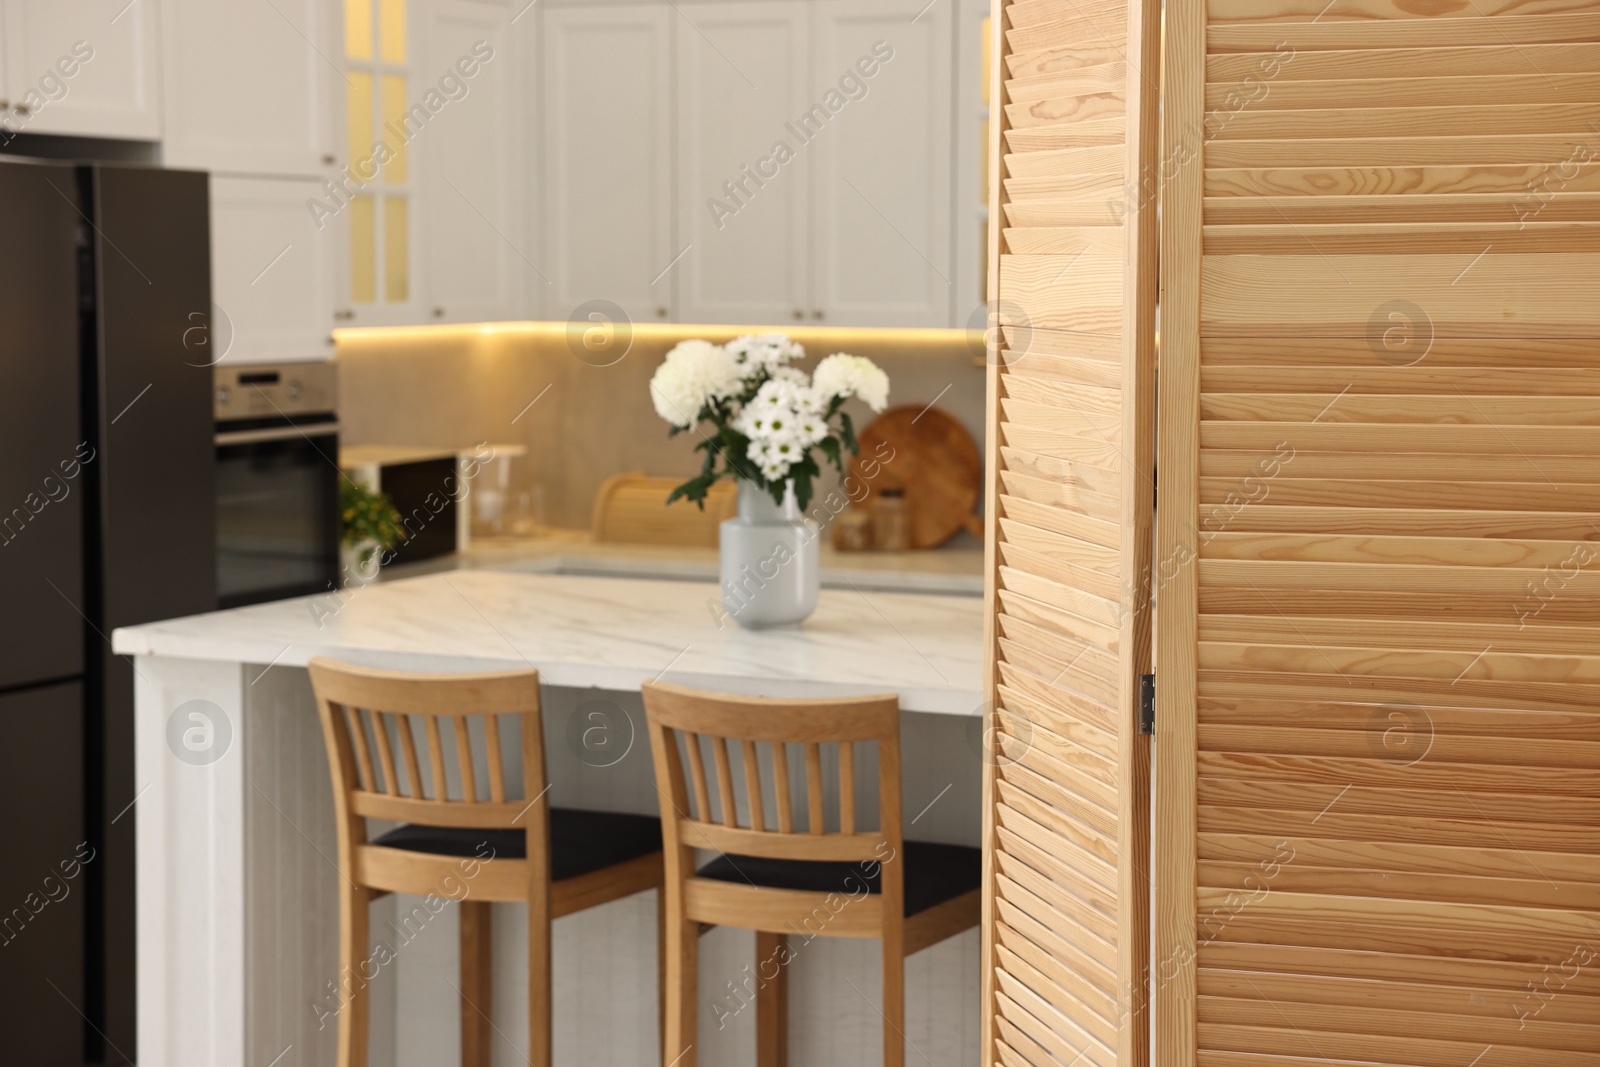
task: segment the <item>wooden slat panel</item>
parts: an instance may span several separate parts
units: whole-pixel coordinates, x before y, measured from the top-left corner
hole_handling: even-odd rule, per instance
[[[1230,93],[1248,94],[1253,108],[1300,110],[1336,107],[1401,107],[1424,106],[1446,100],[1456,104],[1492,105],[1545,102],[1600,102],[1600,76],[1590,71],[1581,73],[1523,73],[1501,76],[1464,75],[1434,78],[1404,77],[1272,82],[1267,92],[1254,87],[1258,82],[1219,80],[1208,84],[1206,94],[1208,108],[1224,107]],[[1264,76],[1258,72],[1251,72],[1258,81]]]
[[[1020,308],[1034,327],[1093,333],[1114,334],[1121,328],[1122,310],[1123,265],[1120,259],[1085,254],[1078,256],[1009,256],[1002,260],[1000,284],[1008,302]],[[1100,219],[1108,214],[1104,197],[1091,201],[1090,214]],[[1040,225],[1071,224],[1045,218]]]
[[[1194,0],[1167,8],[1167,155],[1189,165],[1164,174],[1161,558],[1184,561],[1160,589],[1157,959],[1174,961],[1155,983],[1160,1067],[1498,1067],[1600,1063],[1600,976],[1586,972],[1600,917],[1600,403],[1600,1],[1546,0],[1421,4],[1401,0]]]
[[[1427,957],[1405,954],[1289,946],[1272,946],[1219,942],[1213,942],[1200,947],[1199,960],[1202,975],[1207,970],[1256,972],[1264,976],[1301,975],[1374,981],[1381,989],[1390,982],[1432,984],[1448,989],[1478,987],[1526,993],[1527,985],[1545,976],[1539,964],[1488,962],[1448,957]],[[1577,973],[1566,988],[1575,995],[1593,996],[1600,991],[1600,974],[1590,970]],[[1381,980],[1371,976],[1382,973]]]
[[[1534,15],[1581,12],[1589,9],[1589,0],[1476,0],[1471,4],[1420,5],[1399,0],[1345,0],[1331,8],[1314,0],[1206,0],[1208,24],[1215,25],[1319,21],[1413,19],[1435,19],[1471,13],[1485,17]]]
[[[1211,53],[1270,51],[1284,45],[1298,51],[1320,51],[1340,49],[1411,48],[1589,43],[1600,39],[1600,15],[1589,8],[1578,14],[1533,15],[1502,19],[1487,19],[1463,10],[1464,17],[1365,21],[1315,20],[1207,27],[1206,42]]]
[[[1314,251],[1328,255],[1414,252],[1418,251],[1477,254],[1490,246],[1501,252],[1600,252],[1600,225],[1590,222],[1478,222],[1474,223],[1426,222],[1414,224],[1372,223],[1345,225],[1276,225],[1266,224],[1207,226],[1204,237],[1204,251],[1206,255],[1293,254]]]
[[[1012,1067],[1147,1067],[1148,1036],[1143,979],[1148,959],[1148,745],[1136,730],[1138,680],[1150,658],[1149,597],[1138,592],[1150,558],[1156,272],[1155,212],[1128,202],[1128,192],[1155,171],[1159,10],[1156,0],[1001,0],[992,61],[989,297],[1009,321],[990,342],[987,518],[990,712],[985,780],[986,841],[984,1062]]]
[[[1499,165],[1383,167],[1207,168],[1205,190],[1208,197],[1418,195],[1465,194],[1514,194],[1533,202],[1528,211],[1536,210],[1533,192],[1546,180],[1559,185],[1559,192],[1586,193],[1600,192],[1600,168],[1591,163],[1573,163],[1563,168],[1557,180],[1550,162],[1524,165]],[[1517,217],[1508,210],[1508,221]]]
[[[1600,336],[1600,303],[1594,300],[1593,280],[1600,275],[1600,255],[1487,254],[1477,263],[1471,255],[1340,256],[1337,264],[1322,256],[1207,256],[1202,267],[1203,330],[1208,333],[1298,333],[1325,336],[1369,337],[1373,314],[1403,294],[1410,305],[1422,308],[1435,334],[1463,336]]]
[[[1586,132],[1565,134],[1524,134],[1486,139],[1469,136],[1435,136],[1416,138],[1356,138],[1231,140],[1214,142],[1207,146],[1207,164],[1221,168],[1268,167],[1349,166],[1353,165],[1392,166],[1450,165],[1469,160],[1482,164],[1539,164],[1556,167],[1566,162],[1581,162],[1594,146],[1592,133]],[[1290,84],[1281,80],[1274,85]]]
[[[1263,369],[1280,367],[1307,370],[1329,366],[1383,368],[1407,374],[1425,368],[1398,366],[1380,358],[1366,339],[1320,337],[1301,339],[1275,338],[1236,338],[1204,340],[1200,355],[1206,369],[1228,366],[1247,366]],[[1524,373],[1531,368],[1557,368],[1600,369],[1600,342],[1591,339],[1531,338],[1436,338],[1426,356],[1427,367],[1482,368],[1498,372]],[[1576,387],[1584,378],[1573,374],[1562,382],[1563,389]],[[1431,387],[1418,392],[1435,394],[1449,391]],[[1207,380],[1203,391],[1207,393],[1219,391]],[[1519,395],[1522,390],[1512,387],[1502,392]],[[1435,387],[1446,384],[1442,378],[1432,383]]]
[[[1381,46],[1366,50],[1322,52],[1297,51],[1285,62],[1289,50],[1234,54],[1214,53],[1205,58],[1206,81],[1234,81],[1273,70],[1273,83],[1298,80],[1413,78],[1431,81],[1441,78],[1473,76],[1514,76],[1540,72],[1553,75],[1561,73],[1591,73],[1600,69],[1600,43],[1513,45],[1502,40],[1478,46],[1416,48]]]

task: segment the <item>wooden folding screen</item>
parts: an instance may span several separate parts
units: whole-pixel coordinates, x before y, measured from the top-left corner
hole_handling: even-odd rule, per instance
[[[1600,4],[1593,0],[1176,0],[1167,7],[1158,560],[1184,562],[1160,591],[1157,611],[1155,1061],[1159,1067],[1304,1067],[1361,1063],[1426,1067],[1594,1067],[1600,1063],[1600,116]]]
[[[1139,733],[1140,676],[1149,670],[1150,631],[1147,587],[1152,501],[1156,211],[1139,178],[1153,171],[1157,146],[1158,4],[1144,0],[1025,0],[998,4],[992,28],[991,148],[1001,179],[991,183],[990,297],[1000,329],[991,333],[989,508],[992,727],[987,736],[986,813],[988,849],[984,994],[984,1064],[1011,1067],[1135,1067],[1148,1059],[1144,963],[1148,956],[1148,739]]]

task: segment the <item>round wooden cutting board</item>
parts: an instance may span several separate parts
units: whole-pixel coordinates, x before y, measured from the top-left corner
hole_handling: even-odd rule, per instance
[[[860,454],[851,464],[855,476],[867,484],[870,496],[856,506],[867,507],[884,488],[902,488],[911,512],[911,543],[914,548],[931,548],[942,544],[964,528],[982,537],[982,523],[974,511],[980,498],[983,476],[983,457],[971,434],[954,416],[936,407],[909,405],[890,409],[875,419],[859,434]],[[893,458],[885,464],[881,460],[875,477],[867,477],[880,453],[893,449]]]

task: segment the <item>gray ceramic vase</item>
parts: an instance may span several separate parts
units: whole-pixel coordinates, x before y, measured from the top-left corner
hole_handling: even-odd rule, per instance
[[[744,628],[759,629],[797,625],[816,611],[820,586],[819,535],[817,528],[803,517],[796,502],[792,482],[788,485],[783,505],[776,504],[768,491],[742,480],[738,482],[738,516],[720,523],[720,579],[725,612]]]

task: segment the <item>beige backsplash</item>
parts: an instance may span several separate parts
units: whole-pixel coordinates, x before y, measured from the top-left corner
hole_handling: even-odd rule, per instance
[[[529,454],[513,464],[513,489],[542,486],[546,522],[556,526],[588,528],[596,489],[611,474],[635,470],[655,475],[688,476],[698,468],[692,433],[668,438],[668,427],[654,412],[647,383],[667,350],[682,339],[699,336],[719,343],[760,327],[652,326],[638,328],[625,357],[610,366],[593,366],[577,357],[565,323],[514,323],[493,325],[341,330],[336,333],[343,443],[463,446],[483,441],[525,444]],[[891,377],[891,406],[934,402],[960,420],[983,447],[985,380],[979,335],[953,330],[857,330],[798,328],[783,330],[807,348],[806,370],[823,356],[843,350],[875,360]],[[849,408],[859,430],[873,414],[855,400]]]

